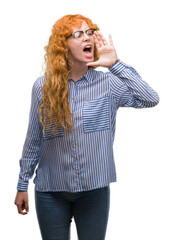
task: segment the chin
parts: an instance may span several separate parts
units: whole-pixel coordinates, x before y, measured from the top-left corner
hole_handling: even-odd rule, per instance
[[[94,58],[90,58],[86,59],[85,63],[93,62],[94,60]]]

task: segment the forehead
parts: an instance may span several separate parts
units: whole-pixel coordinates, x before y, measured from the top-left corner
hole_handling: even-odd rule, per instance
[[[89,27],[87,23],[83,21],[81,25],[81,27],[72,27],[73,32],[76,31],[83,30],[84,31],[88,29],[89,29]]]

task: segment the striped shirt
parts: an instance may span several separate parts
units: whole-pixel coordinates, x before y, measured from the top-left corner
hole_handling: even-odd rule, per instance
[[[17,190],[22,191],[27,191],[29,180],[36,173],[33,181],[37,191],[62,191],[73,192],[86,191],[107,186],[112,182],[117,182],[116,171],[113,149],[117,111],[119,107],[125,107],[144,108],[153,107],[159,103],[159,96],[140,76],[135,69],[119,60],[105,72],[89,68],[87,72],[76,81],[69,79],[68,84],[70,90],[69,101],[71,110],[73,114],[73,120],[74,128],[69,136],[65,135],[63,126],[57,130],[56,134],[52,135],[50,130],[45,131],[44,136],[42,133],[42,125],[39,120],[39,108],[41,103],[42,89],[45,80],[44,76],[39,77],[33,84],[28,128],[23,148],[22,156],[20,160],[20,169]]]

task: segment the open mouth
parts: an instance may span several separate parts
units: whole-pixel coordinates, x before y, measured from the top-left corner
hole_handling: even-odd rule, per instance
[[[92,47],[91,46],[87,46],[82,50],[87,53],[91,53],[92,51]]]

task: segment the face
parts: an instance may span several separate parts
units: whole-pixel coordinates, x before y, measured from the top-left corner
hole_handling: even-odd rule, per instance
[[[86,63],[90,62],[94,60],[94,41],[93,36],[89,36],[85,33],[84,32],[82,38],[80,41],[76,39],[72,36],[67,39],[68,47],[69,51],[68,52],[68,56],[70,60],[74,63]],[[79,31],[85,31],[90,28],[89,27],[86,22],[82,22],[82,24],[80,28],[73,27],[75,28],[71,29],[74,31],[72,32]]]

